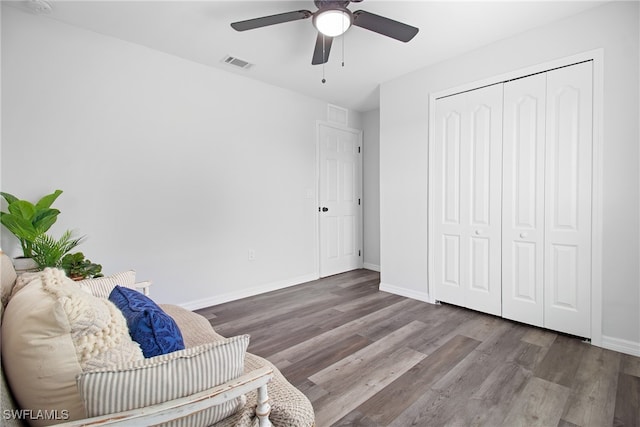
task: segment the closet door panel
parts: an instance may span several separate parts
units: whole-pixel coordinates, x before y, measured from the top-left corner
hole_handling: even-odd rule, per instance
[[[468,162],[465,166],[468,172],[465,178],[468,191],[462,194],[468,198],[464,205],[466,210],[467,238],[466,242],[469,252],[468,264],[465,269],[469,274],[467,285],[468,292],[466,307],[496,315],[502,314],[501,293],[501,194],[500,190],[502,153],[502,101],[503,93],[502,84],[466,92],[469,130],[468,141]]]
[[[591,276],[590,272],[591,254],[592,134],[592,62],[588,62],[547,72],[546,184],[545,189],[546,217],[545,252],[545,327],[583,337],[590,337]]]
[[[460,185],[461,149],[462,131],[462,115],[460,111],[452,110],[443,119],[444,132],[442,135],[442,168],[441,172],[443,181],[442,204],[443,210],[442,219],[444,224],[456,225],[460,225],[460,194],[461,190]]]
[[[461,217],[461,147],[463,136],[463,117],[466,100],[461,97],[452,96],[437,101],[436,118],[436,144],[434,152],[435,160],[435,201],[436,205],[433,231],[436,235],[435,239],[436,245],[434,249],[435,295],[438,300],[464,306],[465,302],[464,289],[461,282],[461,240],[462,236]]]
[[[436,101],[436,133],[434,185],[436,206],[433,231],[436,235],[434,241],[439,243],[435,249],[434,258],[435,299],[493,314],[501,315],[500,225],[501,221],[500,190],[502,91],[501,84],[440,99]]]
[[[539,74],[505,83],[504,88],[503,155],[503,174],[502,285],[503,317],[543,327],[544,320],[543,275],[544,263],[544,183],[546,74]]]

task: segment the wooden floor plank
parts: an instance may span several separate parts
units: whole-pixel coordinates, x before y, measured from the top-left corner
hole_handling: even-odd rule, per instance
[[[325,295],[317,296],[305,296],[304,302],[293,303],[294,299],[292,297],[288,303],[281,302],[277,305],[272,305],[269,311],[261,310],[252,312],[244,315],[241,319],[233,318],[230,321],[224,322],[224,318],[220,316],[215,321],[217,329],[224,333],[231,335],[235,335],[242,332],[250,334],[254,331],[263,329],[267,322],[275,327],[280,327],[280,323],[286,323],[302,315],[308,315],[312,313],[316,313],[333,307],[342,300],[337,296],[328,297]]]
[[[495,368],[465,404],[460,406],[460,410],[455,412],[448,424],[453,425],[476,426],[497,426],[502,425],[514,400],[519,396],[532,375],[530,371],[515,363],[508,362]]]
[[[282,372],[291,383],[295,385],[302,382],[308,378],[331,365],[340,361],[371,344],[372,341],[359,335],[351,335],[340,340],[326,347],[319,348],[307,357],[282,369]]]
[[[508,347],[503,355],[494,351],[488,352],[480,351],[478,346],[466,359],[456,366],[431,388],[440,392],[440,396],[430,409],[430,413],[428,417],[434,425],[449,423],[459,413],[461,405],[466,405],[479,392],[487,388],[486,380],[497,380],[501,378],[495,371],[503,368],[506,361],[506,354],[510,352]],[[515,383],[514,387],[519,387],[519,377],[512,378]],[[508,344],[512,346],[518,345],[516,340]]]
[[[491,334],[487,336],[477,348],[476,351],[482,352],[488,355],[495,355],[504,360],[511,360],[514,354],[518,351],[521,346],[522,338],[526,332],[527,328],[520,324],[509,322],[499,322],[494,328]]]
[[[544,359],[548,351],[549,347],[543,347],[527,342],[523,338],[519,344],[512,353],[507,356],[506,361],[507,363],[512,362],[531,372],[535,371],[540,364]]]
[[[615,408],[613,426],[618,427],[625,427],[640,426],[640,408],[637,403],[640,402],[640,378],[629,374],[619,373],[618,384],[615,401]]]
[[[280,360],[287,360],[291,362],[295,362],[305,358],[317,348],[330,345],[338,339],[342,339],[348,336],[359,333],[360,329],[373,322],[381,321],[399,310],[402,310],[411,303],[406,300],[391,305],[382,309],[351,321],[320,335],[312,337],[306,341],[271,355],[270,360],[275,363]]]
[[[329,390],[336,390],[344,387],[355,376],[359,377],[363,375],[363,370],[367,369],[367,363],[373,360],[385,357],[396,349],[405,347],[403,343],[410,341],[411,337],[422,332],[427,326],[421,322],[415,321],[398,330],[393,332],[384,338],[341,360],[323,369],[309,377],[314,383],[319,384]],[[422,360],[425,356],[421,355]]]
[[[385,319],[378,322],[368,324],[361,329],[360,334],[372,340],[378,340],[384,337],[390,333],[414,321],[419,321],[425,324],[428,324],[430,329],[437,325],[446,321],[447,317],[444,313],[452,314],[451,311],[434,310],[426,307],[424,302],[413,301],[404,310],[394,313]],[[415,341],[408,344],[415,349]]]
[[[343,376],[332,376],[327,384],[320,384],[324,388],[331,388],[328,394],[313,403],[316,414],[316,425],[321,426],[328,426],[333,424],[388,385],[423,359],[424,355],[406,347],[402,347],[392,352],[383,352],[381,356],[368,360],[365,366],[361,366],[352,359],[350,363],[357,366],[344,366]]]
[[[588,346],[585,350],[573,383],[572,392],[562,415],[562,419],[577,425],[586,426],[592,426],[611,425],[614,417],[615,401],[607,397],[615,395],[617,388],[618,373],[620,369],[621,358],[619,353],[592,346]]]
[[[358,411],[352,411],[341,419],[333,424],[333,426],[338,427],[355,427],[353,426],[362,427],[379,427],[380,425],[370,419],[364,414],[363,414]]]
[[[520,336],[524,334],[513,323],[505,323],[498,328],[487,341],[483,342],[464,359],[457,364],[393,421],[391,425],[419,425],[429,426],[446,425],[453,422],[475,393],[479,390],[486,379],[490,377],[493,371],[502,366],[507,357],[520,342]],[[499,352],[496,347],[497,343],[501,343],[505,346],[504,351]]]
[[[464,332],[460,325],[465,325],[474,315],[466,310],[452,309],[449,307],[447,310],[442,312],[441,318],[429,324],[429,328],[412,342],[408,344],[410,347],[427,355],[431,354],[454,337],[458,335],[464,335],[459,332]]]
[[[503,320],[497,317],[480,313],[477,313],[470,311],[461,312],[467,316],[466,322],[460,324],[458,328],[453,331],[453,334],[458,334],[467,336],[480,341],[484,341],[495,332],[495,328],[503,322]]]
[[[547,330],[535,327],[530,327],[527,331],[522,339],[524,341],[541,347],[548,348],[552,345],[555,340],[556,336],[554,332]]]
[[[570,388],[536,377],[532,377],[527,383],[524,389],[512,405],[508,414],[503,423],[506,426],[528,426],[532,427],[539,426],[543,427],[548,426],[557,425],[561,417],[566,402],[570,394]]]
[[[621,369],[623,373],[638,377],[640,377],[640,357],[634,357],[629,355],[623,354],[621,364],[622,364]]]
[[[367,415],[368,419],[372,420],[381,425],[387,425],[421,396],[423,392],[427,389],[462,360],[473,350],[477,347],[480,342],[464,336],[458,335],[445,344],[370,399],[358,407],[357,411]]]
[[[544,425],[564,427],[640,426],[640,358],[597,348],[572,337],[446,304],[433,305],[379,291],[379,273],[366,270],[356,270],[288,288],[199,310],[222,335],[251,334],[250,351],[267,358],[279,367],[285,376],[311,400],[316,411],[318,427],[335,426],[379,427],[384,426],[527,426]]]
[[[356,300],[341,303],[334,306],[334,309],[344,312],[356,313],[362,315],[369,314],[396,302],[403,301],[404,298],[396,295],[381,293],[375,293],[375,294],[363,296]]]
[[[545,358],[535,372],[535,375],[540,378],[561,385],[570,387],[573,382],[584,352],[588,348],[589,344],[580,341],[580,340],[562,335],[558,335],[547,353]]]

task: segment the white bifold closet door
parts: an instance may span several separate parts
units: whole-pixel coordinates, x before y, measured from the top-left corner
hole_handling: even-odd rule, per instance
[[[546,72],[506,83],[504,88],[503,177],[502,281],[503,317],[537,326],[544,326],[544,288],[545,159]]]
[[[434,155],[430,176],[433,181],[432,238],[434,293],[435,299],[515,320],[583,337],[591,337],[592,94],[592,65],[590,61],[442,98],[436,101]]]
[[[501,215],[502,111],[503,93],[502,84],[498,84],[437,100],[436,117],[436,126],[434,187],[435,215],[433,231],[435,235],[434,266],[435,296],[438,300],[501,316]]]
[[[592,184],[592,62],[587,62],[504,83],[503,203],[502,254],[502,297],[504,317],[584,337],[591,337],[591,206]]]

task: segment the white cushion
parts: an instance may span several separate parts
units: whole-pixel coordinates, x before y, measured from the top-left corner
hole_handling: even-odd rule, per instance
[[[245,353],[249,342],[249,335],[242,335],[135,362],[117,369],[105,369],[98,371],[85,372],[78,377],[78,387],[89,416],[99,416],[153,405],[202,391],[238,377],[243,374]],[[231,415],[245,405],[244,397],[239,398],[166,424],[170,426],[208,426]]]
[[[4,308],[7,304],[17,277],[16,273],[10,258],[7,255],[0,251],[0,302]]]
[[[116,366],[144,358],[139,346],[130,338],[126,322],[121,312],[108,300],[95,297],[85,292],[61,270],[47,269],[31,276],[31,280],[13,295],[6,308],[2,323],[2,357],[6,375],[17,402],[22,409],[58,411],[67,411],[71,420],[85,418],[85,411],[76,384],[76,377],[85,370]],[[36,426],[48,424],[49,420],[31,420],[31,424]]]
[[[127,271],[104,277],[88,279],[84,279],[76,282],[83,288],[95,296],[107,298],[115,286],[117,285],[130,288],[135,288],[136,271],[132,270]]]

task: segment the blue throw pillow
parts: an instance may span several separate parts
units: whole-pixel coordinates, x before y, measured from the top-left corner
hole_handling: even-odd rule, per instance
[[[131,338],[139,344],[146,358],[164,354],[184,349],[184,343],[182,335],[175,321],[149,298],[136,290],[116,285],[109,296],[109,300],[113,302],[122,312],[126,320]]]

